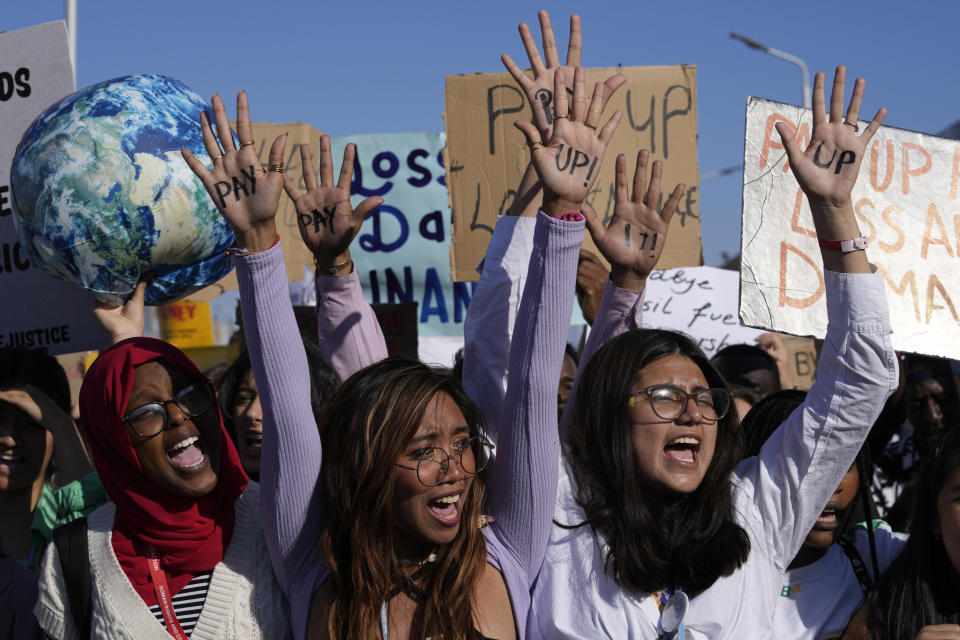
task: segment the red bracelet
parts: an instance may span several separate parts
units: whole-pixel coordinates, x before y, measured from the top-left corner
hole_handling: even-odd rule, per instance
[[[279,243],[280,237],[277,233],[275,240],[267,249],[260,251],[251,251],[245,248],[229,247],[225,250],[226,255],[231,255],[235,257],[242,257],[251,255],[271,249]]]
[[[831,251],[838,251],[842,253],[848,253],[860,250],[865,250],[868,245],[867,238],[862,235],[852,239],[840,241],[836,240],[829,240],[817,239],[821,249]]]
[[[561,220],[567,222],[578,222],[584,220],[583,215],[579,212],[574,211],[570,211],[557,218]]]

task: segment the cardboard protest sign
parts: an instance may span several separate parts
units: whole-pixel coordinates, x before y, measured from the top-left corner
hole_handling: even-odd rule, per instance
[[[453,243],[450,250],[453,281],[477,281],[480,275],[475,271],[487,248],[497,216],[508,210],[530,156],[523,135],[513,127],[513,121],[533,119],[526,97],[507,72],[501,73],[446,76],[445,121],[448,145],[444,155],[453,217]],[[628,80],[608,102],[601,125],[619,108],[624,115],[607,151],[597,181],[587,200],[606,223],[613,215],[615,158],[622,152],[627,158],[628,172],[631,176],[639,150],[649,149],[651,163],[658,158],[664,162],[664,197],[668,197],[674,185],[680,181],[688,186],[671,226],[669,237],[659,264],[667,268],[702,264],[699,234],[699,174],[697,158],[697,121],[696,66],[605,68],[586,70],[587,90],[616,72],[626,75]],[[585,247],[594,248],[588,236]]]
[[[737,303],[739,275],[734,271],[705,266],[653,271],[648,278],[643,301],[641,323],[644,328],[668,329],[684,333],[692,337],[710,358],[726,346],[743,343],[753,344],[762,331],[744,326],[739,321]]]
[[[809,390],[816,378],[817,351],[813,339],[787,335],[781,335],[781,340],[788,353],[787,365],[795,387],[802,390]]]
[[[449,273],[449,233],[451,221],[441,154],[444,147],[444,135],[436,133],[350,136],[332,139],[332,153],[338,169],[346,143],[355,143],[357,152],[351,189],[354,207],[368,196],[382,196],[386,202],[369,214],[350,250],[368,302],[373,304],[419,302],[418,335],[423,336],[462,336],[463,324],[474,285],[452,282]]]
[[[297,122],[288,124],[260,123],[253,123],[254,147],[262,164],[268,165],[269,150],[274,140],[284,133],[288,134],[285,152],[285,173],[301,190],[305,189],[302,177],[300,149],[300,144],[310,144],[314,159],[318,159],[321,132],[309,124]],[[287,275],[289,282],[301,281],[304,276],[304,269],[313,270],[313,257],[302,241],[298,226],[295,208],[292,202],[284,193],[281,197],[277,218],[277,229],[282,247]],[[221,280],[199,292],[190,296],[190,300],[210,300],[217,297],[226,291],[236,290],[237,286],[236,275],[232,272]],[[316,165],[312,171],[318,171]]]
[[[14,204],[8,180],[13,157],[22,135],[37,116],[47,107],[74,91],[73,73],[68,51],[66,27],[64,21],[57,21],[0,34],[0,188],[0,289],[6,304],[0,319],[0,347],[46,348],[52,354],[76,352],[105,345],[108,339],[91,313],[93,298],[83,289],[55,279],[29,261],[17,235],[14,220]]]
[[[957,276],[960,257],[960,215],[957,208],[960,195],[960,142],[890,127],[881,127],[868,147],[852,197],[858,224],[870,243],[866,254],[885,280],[895,349],[960,359],[960,280]],[[745,324],[801,335],[823,336],[827,325],[822,264],[808,204],[789,168],[775,125],[780,120],[794,127],[803,147],[810,141],[812,118],[810,112],[795,106],[750,97],[747,109],[744,173],[740,317]]]

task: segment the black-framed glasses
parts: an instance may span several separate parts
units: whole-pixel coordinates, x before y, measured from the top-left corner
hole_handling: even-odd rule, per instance
[[[209,383],[205,381],[194,383],[180,390],[174,397],[167,400],[147,403],[134,408],[123,417],[122,421],[128,424],[137,435],[146,438],[155,436],[167,428],[168,420],[167,404],[174,403],[186,415],[192,418],[205,413],[213,404],[214,395]]]
[[[396,463],[398,467],[417,471],[418,480],[424,485],[430,487],[438,485],[442,482],[449,468],[450,460],[455,458],[464,472],[469,475],[474,475],[485,469],[490,459],[494,446],[482,436],[475,436],[457,444],[453,454],[448,454],[442,447],[427,447],[420,451],[417,466],[409,466]]]
[[[666,384],[653,386],[631,393],[629,397],[629,406],[634,408],[638,397],[645,396],[649,399],[650,405],[655,414],[663,420],[673,420],[682,415],[690,399],[694,400],[703,419],[710,422],[714,422],[724,417],[727,413],[731,405],[731,395],[727,390],[718,388],[704,389],[689,393],[673,385]]]

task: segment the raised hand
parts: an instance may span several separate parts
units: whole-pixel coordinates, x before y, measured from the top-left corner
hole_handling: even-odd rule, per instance
[[[791,169],[808,199],[817,235],[820,240],[833,241],[853,240],[861,235],[852,207],[851,193],[857,179],[865,150],[886,115],[886,109],[880,108],[862,134],[858,135],[858,116],[863,96],[864,80],[858,77],[845,117],[843,111],[845,67],[837,66],[835,74],[828,120],[824,92],[824,75],[818,72],[815,77],[813,97],[813,126],[810,145],[803,152],[785,122],[776,125],[789,159]],[[834,272],[869,273],[871,269],[863,250],[844,253],[820,246],[824,267]]]
[[[320,142],[320,185],[313,170],[313,160],[309,145],[300,145],[303,179],[308,191],[302,193],[290,179],[285,177],[284,187],[289,197],[294,201],[299,227],[303,240],[314,256],[318,270],[334,275],[346,270],[350,265],[349,247],[359,230],[367,214],[383,202],[381,197],[370,197],[362,201],[355,210],[350,203],[350,187],[356,150],[352,143],[345,147],[339,178],[335,186],[333,179],[333,164],[329,136],[323,135]]]
[[[95,317],[108,334],[113,345],[127,338],[143,336],[144,327],[144,300],[145,292],[149,279],[140,279],[129,299],[122,306],[112,307],[107,306],[102,303],[97,303],[93,311]]]
[[[881,124],[887,112],[881,107],[862,134],[858,135],[858,120],[865,83],[862,78],[856,79],[852,96],[845,117],[843,111],[845,78],[846,68],[841,65],[836,68],[831,96],[829,119],[826,113],[824,90],[825,77],[821,71],[815,75],[812,107],[813,111],[813,127],[810,144],[803,152],[788,125],[778,122],[776,126],[785,147],[792,171],[811,203],[837,207],[849,204],[852,190],[856,182],[866,147]]]
[[[535,126],[549,139],[553,122],[554,94],[554,77],[559,73],[561,83],[568,95],[572,97],[575,67],[579,65],[582,51],[582,41],[579,15],[573,14],[570,19],[570,32],[566,62],[564,66],[560,65],[558,51],[548,13],[542,10],[538,14],[542,36],[544,55],[546,62],[545,66],[527,23],[521,23],[518,28],[534,75],[532,80],[520,69],[508,54],[502,54],[501,60],[508,71],[524,91],[531,106]]]
[[[283,183],[283,160],[286,135],[279,136],[272,144],[269,154],[269,171],[264,170],[255,152],[247,95],[242,90],[237,97],[237,136],[240,142],[239,150],[235,145],[224,105],[219,95],[213,95],[212,104],[217,132],[214,136],[207,112],[201,112],[200,121],[205,148],[212,161],[212,169],[208,170],[201,161],[185,148],[181,152],[188,165],[203,183],[214,204],[233,229],[236,237],[236,247],[254,252],[265,250],[275,243],[276,235],[275,219]]]
[[[611,280],[616,287],[641,291],[649,274],[655,267],[665,245],[670,221],[686,188],[682,183],[676,186],[661,211],[657,211],[661,189],[662,163],[658,160],[653,163],[649,185],[646,184],[646,170],[650,153],[643,149],[638,155],[633,181],[633,194],[629,194],[626,173],[626,158],[622,155],[618,156],[616,163],[615,182],[615,204],[613,216],[606,228],[591,206],[584,204],[582,211],[586,218],[586,225],[597,247],[611,266]]]
[[[578,211],[598,176],[606,146],[613,134],[622,114],[618,109],[600,131],[596,129],[606,101],[607,83],[595,84],[593,97],[588,108],[586,98],[583,67],[577,67],[574,76],[574,95],[571,109],[558,71],[554,75],[555,101],[554,125],[548,142],[543,146],[544,133],[528,122],[516,122],[515,126],[524,133],[531,151],[531,160],[544,190],[543,211],[555,217],[570,211]]]

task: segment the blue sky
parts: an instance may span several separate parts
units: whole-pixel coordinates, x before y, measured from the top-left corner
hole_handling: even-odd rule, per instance
[[[911,2],[871,1],[786,3],[697,1],[648,3],[644,2],[535,3],[522,1],[442,2],[321,2],[317,1],[227,2],[182,1],[132,2],[78,0],[78,86],[133,73],[159,73],[175,77],[206,97],[217,91],[227,98],[243,87],[248,91],[255,120],[281,122],[305,121],[332,135],[442,130],[444,77],[451,74],[502,71],[498,56],[506,51],[517,61],[526,60],[515,26],[525,20],[535,28],[537,8],[549,10],[564,52],[568,14],[578,11],[584,24],[584,66],[697,64],[698,68],[699,162],[703,174],[742,162],[745,101],[749,95],[800,103],[800,72],[795,66],[750,49],[728,36],[734,30],[805,59],[811,73],[845,63],[850,75],[862,75],[868,82],[862,115],[871,116],[880,105],[888,108],[887,124],[933,133],[960,119],[960,3],[950,0]],[[718,265],[722,253],[739,251],[740,173],[702,182],[700,202],[705,262]],[[64,17],[63,0],[6,0],[0,19],[0,30],[16,29]]]

